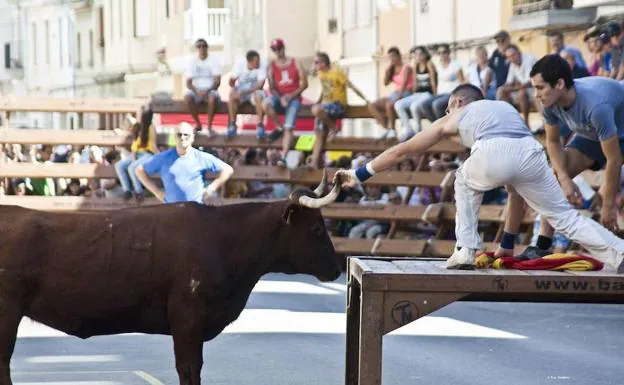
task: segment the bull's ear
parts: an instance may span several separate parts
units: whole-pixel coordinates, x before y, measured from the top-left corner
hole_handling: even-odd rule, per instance
[[[298,205],[294,203],[288,203],[286,207],[282,214],[282,218],[283,222],[289,225],[292,223],[292,216],[296,209],[297,210]]]

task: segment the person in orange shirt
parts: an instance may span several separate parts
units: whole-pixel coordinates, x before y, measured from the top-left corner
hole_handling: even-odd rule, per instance
[[[333,137],[337,133],[336,120],[342,118],[346,110],[347,104],[347,87],[351,88],[368,106],[369,102],[362,92],[354,85],[349,80],[347,75],[342,69],[337,66],[332,66],[328,55],[324,52],[318,52],[315,56],[314,65],[315,71],[321,84],[322,91],[318,103],[313,105],[311,108],[312,113],[315,117],[315,132],[316,138],[312,153],[311,166],[314,168],[320,168],[320,157],[325,143],[329,136]]]

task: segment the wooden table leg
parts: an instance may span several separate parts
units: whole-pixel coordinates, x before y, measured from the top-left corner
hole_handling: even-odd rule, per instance
[[[358,385],[359,368],[360,322],[360,305],[361,287],[357,279],[349,275],[346,317],[346,372],[345,385]]]
[[[362,292],[361,301],[360,326],[359,367],[359,380],[358,385],[381,385],[382,363],[383,312],[384,306],[382,292]]]

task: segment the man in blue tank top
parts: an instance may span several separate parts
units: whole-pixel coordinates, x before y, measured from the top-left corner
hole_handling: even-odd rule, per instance
[[[408,140],[385,151],[365,166],[351,170],[339,170],[333,181],[352,186],[366,180],[378,172],[384,171],[401,162],[407,157],[422,153],[446,136],[458,135],[462,144],[471,149],[471,154],[456,172],[455,187],[456,213],[456,250],[447,261],[447,269],[465,269],[474,268],[476,251],[482,249],[482,241],[478,232],[478,215],[484,192],[502,186],[517,192],[536,211],[546,218],[558,231],[582,245],[608,266],[624,273],[624,242],[592,219],[582,216],[567,201],[549,165],[542,145],[534,138],[517,110],[507,103],[500,101],[484,100],[480,89],[469,83],[457,87],[452,93],[449,101],[448,114]],[[501,243],[505,247],[510,242],[513,250],[513,238],[506,235]]]
[[[602,203],[600,222],[611,231],[618,230],[616,196],[619,190],[624,142],[624,85],[612,79],[601,77],[592,77],[573,80],[571,71],[565,60],[558,55],[546,55],[535,64],[530,74],[539,99],[544,107],[544,115],[546,135],[546,146],[554,171],[567,199],[571,204],[579,206],[583,202],[578,186],[571,180],[583,171],[605,169],[605,178],[598,195]],[[509,216],[504,230],[511,234],[517,234],[520,227],[521,215],[521,198],[512,193],[509,198]],[[545,251],[551,248],[554,229],[542,218],[540,233],[536,245]],[[565,148],[560,141],[560,125],[566,125],[575,135]],[[513,251],[498,249],[497,255],[509,255]]]

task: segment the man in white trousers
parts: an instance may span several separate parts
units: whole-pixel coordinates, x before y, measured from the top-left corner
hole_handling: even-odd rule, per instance
[[[393,146],[362,167],[350,170],[339,170],[334,179],[352,186],[368,179],[378,172],[386,170],[409,156],[422,153],[446,136],[458,134],[462,144],[471,148],[471,155],[457,171],[455,183],[456,215],[456,250],[447,261],[447,269],[474,269],[475,252],[482,248],[482,241],[478,232],[478,214],[484,192],[500,186],[511,186],[536,211],[548,220],[556,230],[585,247],[597,258],[620,273],[624,273],[624,241],[591,219],[582,216],[567,201],[547,161],[544,149],[541,144],[534,139],[520,114],[507,102],[484,100],[480,89],[470,84],[462,84],[451,93],[446,116],[434,122],[431,127],[422,131],[406,142]]]

